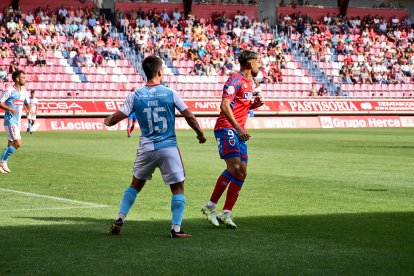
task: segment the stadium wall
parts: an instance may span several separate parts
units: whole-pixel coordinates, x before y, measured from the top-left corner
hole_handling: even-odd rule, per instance
[[[391,99],[280,99],[278,100],[267,100],[266,104],[251,114],[245,126],[249,129],[307,128],[387,128],[414,127],[414,100]],[[127,122],[124,120],[114,127],[108,128],[103,124],[103,117],[113,113],[123,104],[123,100],[40,100],[38,108],[38,118],[33,130],[49,131],[98,130],[125,130]],[[202,128],[209,129],[214,128],[216,118],[219,113],[220,100],[201,100],[195,99],[184,101],[199,117],[197,118]],[[176,129],[190,129],[184,118],[177,116]],[[27,128],[27,120],[22,118],[22,132]],[[0,131],[4,131],[4,127],[0,125]],[[0,115],[4,116],[4,111],[1,111]]]
[[[347,116],[331,115],[329,116],[313,116],[305,117],[299,116],[277,117],[249,117],[246,123],[246,129],[276,129],[333,128],[391,128],[414,127],[414,116],[396,116],[398,115],[374,116],[370,115],[364,116]],[[106,127],[103,123],[103,118],[83,118],[39,118],[33,127],[33,131],[78,131],[101,130],[126,130],[128,121],[124,120],[112,127]],[[200,125],[203,129],[213,129],[216,121],[216,117],[198,117],[197,119]],[[183,117],[176,117],[176,129],[184,130],[191,129]],[[27,125],[27,120],[23,119],[21,127],[22,132],[26,131]],[[2,124],[0,129],[1,133],[5,130]]]

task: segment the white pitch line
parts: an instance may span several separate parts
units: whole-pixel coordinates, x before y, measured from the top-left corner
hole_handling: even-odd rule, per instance
[[[15,193],[25,195],[31,197],[36,197],[45,198],[71,203],[79,204],[84,205],[88,205],[88,206],[93,208],[95,207],[97,208],[108,207],[107,205],[97,204],[95,203],[85,202],[77,200],[70,199],[57,197],[45,195],[37,194],[28,192],[24,192],[15,190],[0,188],[0,191]]]
[[[108,206],[102,205],[98,205],[96,206],[88,206],[70,207],[64,207],[46,208],[40,208],[26,209],[4,210],[0,210],[0,213],[5,212],[13,212],[26,211],[30,211],[47,210],[61,210],[76,209],[80,209],[97,208],[101,208],[110,207]]]

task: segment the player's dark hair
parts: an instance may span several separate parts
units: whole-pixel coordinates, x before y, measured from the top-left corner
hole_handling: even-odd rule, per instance
[[[30,94],[31,92],[31,94],[37,92],[35,90],[31,90]]]
[[[142,65],[144,72],[147,78],[147,80],[149,80],[153,79],[162,68],[163,67],[163,63],[161,59],[157,56],[152,55],[145,58]]]
[[[259,54],[257,52],[250,50],[245,50],[241,52],[238,57],[238,60],[241,66],[243,66],[247,64],[250,60],[259,58]]]
[[[13,82],[16,82],[16,80],[21,74],[25,74],[24,71],[20,70],[17,70],[12,73],[12,78]]]

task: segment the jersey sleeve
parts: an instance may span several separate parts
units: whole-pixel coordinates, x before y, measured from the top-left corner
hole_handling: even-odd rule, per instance
[[[240,85],[240,79],[233,76],[229,78],[225,84],[223,90],[222,98],[234,99],[234,95],[237,89],[239,89]]]
[[[125,100],[124,104],[119,110],[127,116],[129,116],[133,111],[134,113],[134,93],[130,93]]]
[[[1,103],[5,103],[10,96],[11,96],[11,92],[8,90],[2,92],[2,97],[1,95],[0,101]]]
[[[180,96],[177,91],[173,90],[174,103],[177,109],[181,112],[182,112],[188,108],[188,107],[184,102]]]
[[[27,89],[24,94],[24,98],[25,96],[24,100],[24,104],[26,105],[30,104],[30,100],[29,95],[27,91]]]

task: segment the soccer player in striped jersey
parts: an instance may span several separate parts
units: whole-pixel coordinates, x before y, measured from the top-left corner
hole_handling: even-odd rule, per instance
[[[37,113],[38,100],[35,95],[35,91],[33,90],[30,92],[29,103],[31,107],[31,112],[27,111],[28,126],[26,132],[32,134],[32,128],[35,123],[36,119]]]
[[[172,217],[172,224],[170,234],[171,238],[184,238],[192,236],[180,230],[186,202],[184,194],[184,186],[185,174],[183,165],[177,145],[175,130],[175,108],[182,114],[192,129],[196,132],[199,143],[205,143],[206,139],[195,117],[176,91],[161,85],[163,74],[163,64],[161,58],[154,56],[150,56],[144,59],[142,66],[148,81],[146,85],[132,93],[127,97],[123,106],[113,114],[107,117],[104,122],[106,126],[112,126],[124,119],[131,113],[136,114],[141,131],[138,153],[134,164],[132,182],[130,186],[125,190],[120,206],[118,216],[110,229],[110,234],[119,234],[125,219],[138,194],[144,186],[147,180],[151,180],[154,169],[159,168],[165,184],[169,185],[172,193],[171,207]]]
[[[21,139],[20,129],[23,106],[25,106],[28,111],[31,112],[31,107],[29,103],[29,98],[28,91],[23,87],[26,81],[24,72],[20,70],[17,70],[12,73],[13,86],[9,86],[3,93],[0,99],[0,107],[6,111],[4,117],[4,127],[8,137],[8,143],[1,156],[0,165],[0,173],[10,173],[11,171],[8,166],[8,160],[22,144]]]
[[[221,111],[215,126],[214,132],[218,147],[220,158],[225,160],[226,164],[226,168],[217,180],[216,184],[209,201],[202,208],[203,213],[211,224],[218,226],[220,222],[225,224],[229,228],[237,228],[232,215],[232,210],[236,202],[246,177],[246,171],[248,159],[247,146],[247,141],[251,136],[245,131],[245,124],[250,110],[260,107],[264,104],[260,96],[253,97],[254,85],[253,78],[257,76],[261,65],[259,54],[250,50],[246,50],[241,52],[238,58],[240,65],[240,72],[232,74],[227,81],[224,86],[221,105],[220,107]],[[221,213],[217,215],[216,210],[216,205],[227,187],[227,193],[223,209]]]

